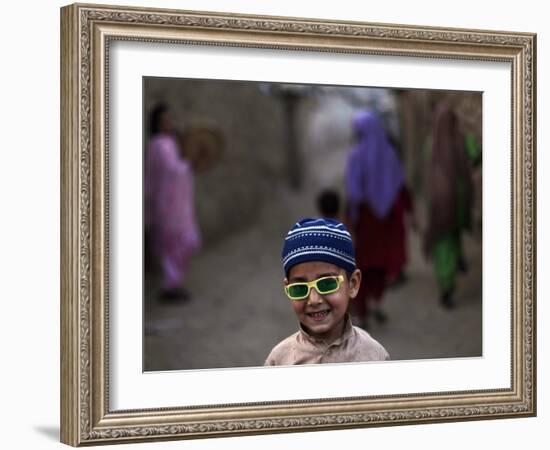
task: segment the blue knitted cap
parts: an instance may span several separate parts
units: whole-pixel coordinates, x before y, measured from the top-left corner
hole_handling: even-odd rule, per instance
[[[285,239],[282,254],[284,271],[287,276],[292,267],[303,262],[322,261],[330,263],[342,268],[349,273],[355,271],[355,255],[351,236],[343,224],[333,219],[319,219],[305,218],[296,223],[289,231]]]

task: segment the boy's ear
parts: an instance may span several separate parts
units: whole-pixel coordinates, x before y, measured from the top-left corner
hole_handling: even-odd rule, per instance
[[[356,297],[359,291],[359,289],[361,282],[361,271],[357,268],[351,275],[349,281],[349,295],[352,299]]]
[[[285,277],[283,280],[284,285],[287,286],[289,283],[287,278]]]

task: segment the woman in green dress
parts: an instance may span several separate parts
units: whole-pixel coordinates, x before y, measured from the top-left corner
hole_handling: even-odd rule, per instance
[[[441,303],[448,308],[454,307],[453,296],[457,271],[463,262],[461,246],[461,235],[465,229],[470,229],[472,196],[472,186],[471,167],[465,147],[464,135],[460,129],[457,116],[448,103],[443,103],[436,109],[431,150],[428,165],[428,220],[424,243],[425,255],[432,258],[440,294]]]

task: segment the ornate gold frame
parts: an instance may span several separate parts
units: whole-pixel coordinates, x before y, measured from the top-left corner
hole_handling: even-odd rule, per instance
[[[356,427],[528,416],[536,414],[536,338],[535,334],[536,264],[536,185],[535,130],[536,38],[534,34],[333,21],[75,4],[61,8],[61,441],[74,446],[136,441],[320,430]],[[108,379],[108,302],[106,296],[109,281],[107,268],[108,186],[107,67],[109,44],[112,40],[128,40],[208,44],[212,45],[337,52],[509,62],[512,68],[512,237],[512,356],[511,360],[512,386],[508,389],[381,397],[286,402],[119,412],[109,410]]]

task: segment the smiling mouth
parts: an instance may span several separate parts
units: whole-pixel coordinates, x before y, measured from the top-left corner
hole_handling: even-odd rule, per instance
[[[316,321],[320,321],[322,320],[329,314],[330,310],[322,310],[324,311],[320,311],[309,313],[306,314],[311,318]]]

